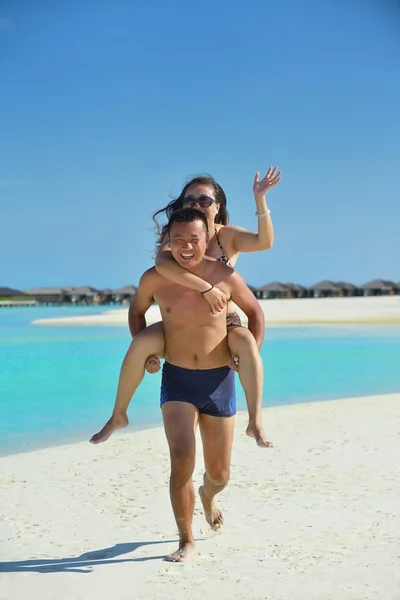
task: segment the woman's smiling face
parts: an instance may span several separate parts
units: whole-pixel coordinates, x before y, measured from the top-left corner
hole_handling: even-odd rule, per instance
[[[206,214],[208,222],[214,222],[216,213],[218,213],[220,206],[215,199],[215,192],[212,186],[199,184],[192,185],[186,190],[185,197],[183,201],[183,206],[188,207],[195,208]]]

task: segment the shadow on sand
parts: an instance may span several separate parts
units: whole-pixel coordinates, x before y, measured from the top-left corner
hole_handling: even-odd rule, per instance
[[[61,572],[88,573],[92,571],[92,566],[126,562],[143,562],[153,560],[162,560],[166,555],[157,555],[135,558],[126,558],[115,560],[110,560],[116,557],[130,553],[143,546],[177,542],[177,539],[157,541],[125,543],[117,544],[111,547],[85,553],[77,557],[64,558],[58,559],[47,559],[45,558],[20,561],[0,562],[0,572],[29,572],[48,573]]]

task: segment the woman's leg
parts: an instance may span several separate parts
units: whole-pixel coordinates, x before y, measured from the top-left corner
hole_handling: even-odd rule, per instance
[[[262,413],[261,409],[262,401],[263,379],[263,365],[257,344],[254,337],[248,329],[243,327],[228,327],[228,344],[232,357],[238,357],[238,371],[240,380],[245,393],[249,416],[249,423],[246,432],[249,437],[254,437],[258,445],[262,447],[271,447],[272,445],[267,439],[262,423]]]
[[[119,378],[116,398],[112,416],[99,433],[93,435],[90,441],[95,444],[106,441],[114,430],[126,427],[129,423],[127,415],[127,410],[132,397],[140,383],[143,379],[145,370],[145,364],[149,356],[153,355],[163,357],[165,345],[164,331],[162,322],[158,322],[142,330],[132,341],[123,361]]]

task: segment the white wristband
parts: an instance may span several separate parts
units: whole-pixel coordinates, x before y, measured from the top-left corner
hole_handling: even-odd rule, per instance
[[[259,213],[258,211],[254,214],[259,218],[264,217],[270,215],[271,212],[268,208],[267,211],[262,213]]]

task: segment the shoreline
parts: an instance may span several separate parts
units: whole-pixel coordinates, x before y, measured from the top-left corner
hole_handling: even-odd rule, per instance
[[[400,324],[400,296],[378,296],[372,297],[315,298],[293,299],[257,300],[264,312],[267,327],[322,325],[362,325],[375,324],[379,325],[392,324]],[[74,316],[36,319],[32,321],[32,325],[43,326],[105,326],[128,327],[128,308],[108,310],[94,315]],[[158,305],[152,305],[146,314],[146,321],[149,325],[161,320],[161,314]],[[243,325],[247,325],[247,319],[242,311],[238,309]]]
[[[275,445],[274,449],[261,449],[245,435],[246,413],[238,413],[233,446],[231,481],[218,499],[226,517],[223,529],[216,534],[207,527],[197,493],[193,523],[198,555],[184,565],[165,563],[163,557],[177,548],[177,533],[168,494],[169,454],[163,428],[115,434],[104,444],[94,446],[87,442],[61,446],[0,458],[2,501],[1,507],[3,560],[0,566],[3,598],[23,598],[28,585],[33,600],[79,600],[84,597],[106,600],[118,584],[118,598],[141,600],[174,598],[199,600],[205,596],[234,599],[278,600],[295,596],[297,600],[329,600],[335,595],[344,600],[371,600],[376,597],[394,600],[398,597],[398,541],[397,536],[399,468],[398,443],[400,413],[400,393],[263,408],[266,432]],[[204,467],[199,436],[194,480],[195,490],[201,484]]]
[[[37,446],[30,448],[24,448],[20,450],[15,450],[7,451],[6,447],[0,449],[0,460],[15,456],[26,455],[31,455],[32,453],[49,451],[54,448],[69,447],[87,443],[91,435],[96,432],[88,433],[86,429],[79,434],[70,432],[66,435],[64,441],[57,443],[53,443],[61,433],[55,431],[54,435],[49,436],[48,441],[38,442]],[[303,402],[291,402],[275,405],[263,406],[262,409],[264,417],[266,412],[299,406],[310,407],[316,404],[319,405],[349,401],[353,401],[378,397],[383,399],[395,396],[400,396],[400,389],[399,392],[386,393],[347,397],[336,397],[313,401],[307,400]],[[141,424],[129,423],[128,427],[123,429],[112,435],[114,437],[134,436],[139,433],[152,432],[163,432],[162,420],[159,424],[149,422]],[[237,419],[243,419],[247,416],[247,412],[245,409],[237,410]],[[87,440],[81,438],[85,435],[89,436]],[[103,426],[100,424],[99,429]]]

